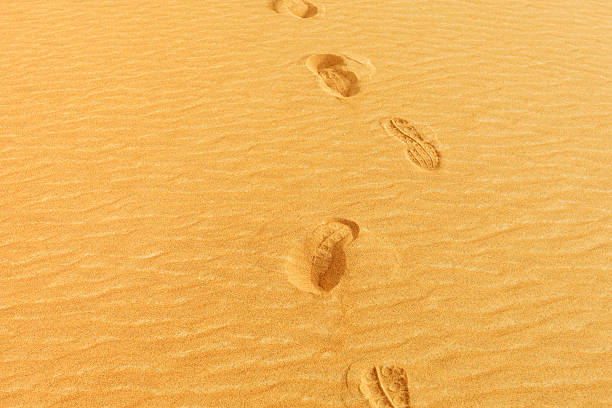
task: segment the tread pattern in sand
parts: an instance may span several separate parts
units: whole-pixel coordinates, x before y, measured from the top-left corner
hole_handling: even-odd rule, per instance
[[[417,166],[423,169],[430,170],[437,169],[440,165],[440,155],[435,146],[424,138],[414,125],[404,119],[395,117],[397,118],[386,118],[380,121],[381,126],[388,134],[397,138],[406,144],[407,148],[406,154],[409,159]]]
[[[372,408],[410,408],[410,401],[407,378],[405,370],[399,366],[391,365],[389,366],[374,366],[364,372],[361,378],[360,391],[368,400]]]
[[[374,71],[374,67],[369,61],[363,62],[343,55],[333,54],[312,54],[306,60],[306,67],[317,76],[323,89],[335,96],[341,98],[348,98],[356,95],[362,90],[362,78],[370,75]]]
[[[343,246],[351,242],[358,237],[359,229],[357,224],[351,221],[343,219],[334,219],[320,226],[315,229],[309,238],[309,244],[312,255],[312,265],[311,276],[314,282],[321,289],[325,291],[329,291],[335,287],[339,282],[346,268]]]
[[[325,68],[318,71],[318,75],[326,87],[334,93],[343,97],[349,97],[359,93],[359,81],[356,75],[351,71],[343,69],[340,67],[328,67],[330,68]]]

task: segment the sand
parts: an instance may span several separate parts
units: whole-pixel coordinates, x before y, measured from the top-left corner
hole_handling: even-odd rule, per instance
[[[508,2],[395,0],[229,1],[74,2],[58,1],[3,2],[0,18],[0,407],[368,407],[371,401],[396,407],[612,407],[612,3],[605,1]]]

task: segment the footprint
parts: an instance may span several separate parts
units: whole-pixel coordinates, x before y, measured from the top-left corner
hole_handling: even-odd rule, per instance
[[[371,367],[363,372],[359,388],[361,392],[368,400],[372,408],[378,408],[382,407],[389,408],[410,408],[410,401],[407,378],[405,370],[401,367],[394,365],[377,365]]]
[[[322,13],[323,8],[305,0],[275,0],[272,4],[272,8],[278,13],[288,13],[298,18],[309,18],[314,17]]]
[[[407,268],[402,256],[394,244],[381,232],[346,218],[321,218],[321,213],[300,214],[302,209],[289,207],[269,217],[254,236],[253,246],[259,249],[260,255],[257,261],[257,268],[278,275],[299,290],[311,294],[345,302],[345,306],[349,304],[353,295],[362,294],[373,288],[384,288],[396,282],[405,282]],[[336,209],[326,209],[326,213],[341,214],[348,209],[343,205]],[[380,356],[376,361],[382,361]]]
[[[296,247],[289,259],[293,261],[287,270],[289,281],[300,289],[316,294],[330,291],[337,286],[346,271],[346,259],[344,248],[359,236],[359,227],[357,223],[346,219],[338,218],[332,218],[317,227],[305,237],[303,244]]]
[[[364,356],[350,364],[345,373],[345,386],[342,393],[345,405],[354,405],[366,398],[372,408],[410,408],[410,399],[407,375],[405,369],[393,359],[389,359],[380,353],[374,353],[379,355]]]
[[[319,70],[318,74],[324,85],[336,95],[338,96],[347,97],[353,96],[359,92],[359,81],[357,77],[353,72],[337,67],[330,67]]]
[[[360,92],[362,85],[361,79],[372,75],[374,71],[374,67],[369,61],[362,59],[363,61],[343,55],[329,54],[313,54],[306,58],[306,67],[317,76],[323,89],[337,97],[346,98],[356,95]]]
[[[386,118],[381,120],[380,124],[388,134],[397,138],[407,145],[407,149],[406,153],[408,158],[416,165],[421,168],[429,170],[433,170],[438,168],[440,164],[440,154],[434,145],[430,142],[424,139],[420,132],[414,126],[404,119],[395,117],[396,118]]]

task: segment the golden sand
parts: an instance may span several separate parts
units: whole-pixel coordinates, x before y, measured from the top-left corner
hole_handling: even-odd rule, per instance
[[[341,0],[85,2],[59,0],[3,2],[0,24],[0,407],[417,407],[612,407],[612,4],[608,1],[390,1]]]

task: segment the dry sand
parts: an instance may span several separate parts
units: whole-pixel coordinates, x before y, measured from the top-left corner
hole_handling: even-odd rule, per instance
[[[411,407],[612,407],[612,4],[608,1],[377,1],[353,0],[289,1],[4,1],[0,17],[0,407],[363,407],[410,393]],[[405,398],[395,398],[394,408],[406,406]]]

